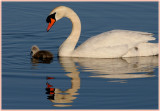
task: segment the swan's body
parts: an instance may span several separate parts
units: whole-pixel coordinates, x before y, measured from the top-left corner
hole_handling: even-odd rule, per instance
[[[112,58],[125,57],[144,56],[158,55],[158,44],[156,43],[148,43],[148,41],[155,40],[152,33],[124,30],[114,30],[106,32],[90,38],[87,40],[85,42],[75,49],[75,47],[79,39],[81,31],[81,23],[79,18],[77,14],[71,9],[67,7],[63,6],[59,6],[51,11],[50,15],[48,16],[47,21],[49,24],[47,31],[49,31],[49,30],[56,20],[57,21],[64,17],[66,17],[70,19],[72,23],[72,31],[68,38],[62,44],[59,49],[59,56],[72,57],[81,57],[100,58]]]

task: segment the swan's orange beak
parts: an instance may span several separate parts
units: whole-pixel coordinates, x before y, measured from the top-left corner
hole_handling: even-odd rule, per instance
[[[47,29],[47,33],[56,21],[55,19],[51,18],[50,17],[51,21],[52,22],[49,22]]]

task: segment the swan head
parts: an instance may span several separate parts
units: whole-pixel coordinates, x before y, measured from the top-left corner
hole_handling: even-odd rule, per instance
[[[32,56],[40,50],[38,47],[39,46],[33,45],[31,49],[31,54]]]
[[[68,17],[67,16],[69,13],[70,12],[73,10],[69,8],[64,6],[61,6],[57,7],[51,11],[49,15],[46,20],[47,23],[49,23],[47,29],[47,33],[50,29],[54,24],[54,23],[64,17]]]

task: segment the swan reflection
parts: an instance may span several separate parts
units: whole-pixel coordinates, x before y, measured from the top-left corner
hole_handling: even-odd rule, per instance
[[[136,78],[142,78],[153,77],[155,76],[153,72],[154,72],[154,67],[155,69],[158,65],[158,58],[157,56],[154,56],[150,57],[139,57],[131,58],[111,59],[105,59],[77,58],[73,58],[61,57],[59,58],[59,62],[64,69],[65,72],[67,72],[66,76],[67,75],[70,79],[71,77],[71,88],[70,88],[65,91],[60,90],[62,89],[54,88],[47,82],[48,85],[46,86],[50,89],[46,89],[49,95],[48,98],[52,103],[53,101],[55,107],[67,107],[72,106],[70,103],[74,102],[77,97],[75,96],[80,94],[78,92],[78,91],[80,88],[80,76],[79,78],[80,71],[78,71],[78,67],[81,66],[80,68],[82,68],[84,72],[90,72],[91,74],[92,75],[89,77],[104,78],[111,80],[108,82],[115,82],[126,83],[127,81],[127,79]]]
[[[50,85],[47,81],[47,86],[46,90],[47,92],[45,93],[49,94],[48,98],[51,102],[56,103],[52,106],[59,107],[68,107],[73,105],[67,104],[65,103],[71,103],[77,98],[76,95],[79,95],[78,91],[80,88],[80,79],[79,75],[80,73],[77,69],[75,64],[73,63],[75,62],[72,62],[71,58],[66,58],[68,59],[60,59],[60,63],[64,69],[66,73],[67,72],[71,72],[66,74],[70,79],[71,77],[71,88],[70,88],[65,91],[60,90],[62,89],[57,88],[53,88],[52,85]]]
[[[75,71],[77,66],[73,67],[69,67],[71,65],[69,64],[73,64],[77,63],[82,67],[84,72],[89,72],[93,73],[90,77],[106,78],[115,79],[123,79],[140,78],[153,77],[156,75],[153,75],[154,67],[155,69],[158,65],[158,56],[151,56],[149,57],[140,57],[126,58],[108,59],[102,59],[84,58],[61,58],[59,59],[60,63],[66,63],[66,65],[62,65],[62,67],[64,67],[66,71],[68,70],[72,72]],[[65,66],[69,66],[67,67]]]

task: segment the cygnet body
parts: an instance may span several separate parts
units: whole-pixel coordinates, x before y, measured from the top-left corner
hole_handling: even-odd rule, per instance
[[[52,59],[53,58],[53,54],[50,52],[45,50],[41,50],[37,47],[39,46],[33,45],[31,49],[32,57],[38,59]]]

